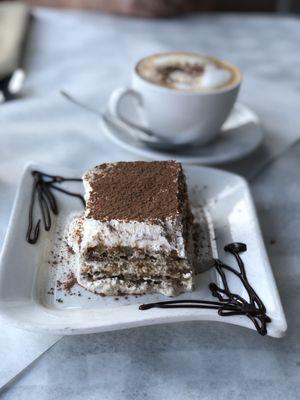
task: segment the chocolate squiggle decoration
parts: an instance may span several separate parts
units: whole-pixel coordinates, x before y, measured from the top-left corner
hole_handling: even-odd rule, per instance
[[[51,175],[35,170],[32,174],[34,180],[33,185],[29,210],[29,216],[28,227],[26,235],[26,241],[31,244],[35,244],[39,238],[41,219],[34,225],[33,216],[33,212],[37,198],[45,231],[49,231],[51,227],[51,213],[57,215],[59,211],[56,199],[52,192],[54,190],[61,192],[67,195],[79,198],[81,202],[85,205],[84,197],[78,193],[71,192],[55,185],[64,182],[80,182],[83,180],[79,178],[67,178],[59,176]]]
[[[214,283],[209,283],[209,288],[213,296],[219,299],[218,301],[200,300],[177,300],[143,304],[138,308],[141,310],[147,310],[153,308],[190,308],[213,309],[217,310],[218,314],[222,316],[244,315],[252,321],[258,333],[263,336],[267,334],[267,325],[271,320],[266,313],[266,309],[263,303],[249,282],[247,276],[244,265],[239,253],[245,252],[247,248],[246,244],[237,242],[226,245],[224,248],[225,251],[231,253],[235,258],[238,264],[239,270],[232,268],[216,258],[214,266],[222,281],[223,289]],[[227,280],[226,275],[224,271],[232,272],[239,279],[246,290],[248,295],[248,301],[239,295],[231,292]]]

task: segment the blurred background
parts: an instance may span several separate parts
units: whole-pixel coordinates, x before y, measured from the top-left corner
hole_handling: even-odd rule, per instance
[[[187,12],[215,12],[219,11],[238,12],[257,12],[300,13],[300,4],[299,0],[205,0],[26,0],[27,4],[49,7],[76,8],[97,10],[139,16],[157,17],[162,16],[164,17]]]
[[[0,41],[1,45],[0,60],[0,104],[8,100],[16,98],[21,91],[25,77],[22,61],[26,52],[25,46],[32,14],[31,10],[36,6],[60,9],[73,9],[97,11],[105,13],[122,15],[135,18],[162,19],[194,14],[209,13],[234,13],[245,16],[259,14],[272,16],[281,15],[295,15],[300,13],[300,0],[177,0],[26,0],[22,1],[0,0]],[[52,22],[57,21],[60,17],[55,15]],[[256,34],[253,29],[253,40]]]

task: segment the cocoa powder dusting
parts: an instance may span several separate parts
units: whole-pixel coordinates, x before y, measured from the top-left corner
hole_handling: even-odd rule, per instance
[[[109,220],[114,219],[127,221],[131,220],[138,221],[152,221],[163,220],[168,217],[174,217],[181,211],[182,201],[182,189],[185,185],[185,181],[182,169],[181,164],[175,161],[161,161],[145,162],[139,161],[137,162],[122,162],[110,164],[103,164],[86,173],[85,177],[91,187],[91,191],[87,206],[88,213],[87,217],[99,220]]]
[[[68,292],[70,292],[73,287],[77,282],[77,278],[75,276],[73,272],[70,272],[67,277],[68,279],[65,283],[64,281],[63,288]]]

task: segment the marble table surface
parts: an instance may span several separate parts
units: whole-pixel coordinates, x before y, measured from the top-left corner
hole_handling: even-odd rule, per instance
[[[18,377],[0,392],[2,399],[136,399],[270,399],[297,399],[300,391],[300,343],[299,338],[300,270],[299,266],[300,220],[299,206],[300,192],[300,144],[290,145],[300,137],[300,52],[300,21],[291,17],[225,15],[202,15],[169,20],[150,21],[80,12],[35,9],[33,22],[29,37],[26,61],[27,79],[23,97],[0,106],[0,246],[4,238],[14,195],[24,165],[28,160],[45,161],[83,169],[104,161],[121,160],[134,160],[133,156],[110,143],[99,129],[99,122],[95,116],[75,108],[60,96],[59,90],[65,89],[100,109],[104,108],[110,92],[116,87],[128,83],[132,64],[142,56],[152,52],[181,49],[199,51],[230,59],[242,69],[244,77],[240,100],[255,110],[261,119],[266,133],[263,146],[245,160],[220,167],[242,174],[249,179],[258,211],[264,237],[286,314],[289,328],[284,339],[274,339],[260,336],[252,331],[219,323],[180,323],[83,336],[64,337]],[[254,176],[269,158],[283,151],[282,155],[264,171]]]

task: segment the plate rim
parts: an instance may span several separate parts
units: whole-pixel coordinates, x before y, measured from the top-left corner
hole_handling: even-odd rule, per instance
[[[210,321],[233,324],[251,329],[246,318],[236,322],[234,318],[228,317],[220,320],[218,316],[205,316],[205,313],[191,317],[192,312],[188,311],[180,315],[173,315],[161,316],[153,315],[153,310],[147,310],[147,318],[141,320],[122,322],[120,326],[117,322],[103,326],[98,325],[80,328],[55,328],[35,325],[30,322],[27,323],[22,320],[20,321],[5,311],[5,306],[8,302],[2,301],[0,294],[0,316],[14,326],[22,329],[58,334],[82,334],[118,330],[150,325],[155,324],[161,324],[186,321]],[[239,181],[243,185],[247,195],[247,200],[251,209],[251,213],[255,220],[256,227],[260,236],[260,249],[265,260],[268,264],[268,277],[271,281],[271,285],[276,296],[278,318],[272,321],[274,326],[275,332],[267,335],[279,338],[284,336],[287,329],[287,324],[276,282],[265,246],[256,210],[249,186],[245,178],[237,174],[214,168],[203,166],[192,166],[188,165],[183,167],[187,169],[197,170],[201,169],[210,171],[219,175],[228,175]],[[55,166],[52,164],[32,162],[31,161],[26,163],[17,188],[7,229],[0,255],[0,279],[2,279],[2,273],[5,267],[5,262],[9,252],[9,244],[13,237],[13,228],[17,218],[16,213],[21,206],[23,194],[21,189],[26,174],[34,168],[39,168],[44,169],[48,167],[52,169],[55,167],[59,170],[74,172],[78,170],[61,165]],[[46,309],[48,308],[36,302],[32,302],[34,308],[39,308]],[[102,310],[93,310],[93,312],[100,314]],[[129,305],[121,307],[136,307],[136,305]],[[154,314],[161,310],[155,309]]]

